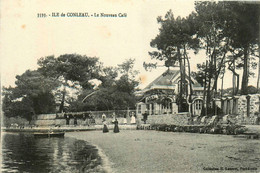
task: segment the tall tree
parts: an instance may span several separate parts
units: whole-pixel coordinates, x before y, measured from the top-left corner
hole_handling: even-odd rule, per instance
[[[98,62],[98,58],[94,58],[80,55],[76,54],[64,54],[56,58],[53,56],[49,56],[42,58],[38,61],[38,65],[40,66],[39,71],[45,75],[46,76],[54,78],[57,81],[59,81],[61,87],[63,88],[58,94],[60,98],[60,111],[61,113],[64,109],[64,105],[65,103],[67,90],[74,88],[74,89],[81,88],[87,89],[91,89],[91,83],[89,82],[91,79],[95,79],[99,77],[100,66],[99,66]]]
[[[198,32],[198,37],[201,43],[201,48],[205,50],[208,63],[207,69],[203,69],[206,74],[205,83],[204,87],[206,87],[206,101],[205,99],[206,104],[205,111],[202,111],[207,114],[210,107],[210,103],[212,102],[212,98],[216,97],[217,93],[217,89],[218,79],[221,73],[223,73],[225,65],[227,59],[226,57],[230,49],[230,45],[231,39],[228,37],[230,33],[228,29],[230,26],[230,21],[232,20],[232,16],[230,13],[230,9],[226,7],[224,3],[221,3],[206,1],[202,2],[196,2],[195,7],[197,14],[196,22],[200,25]],[[215,109],[215,105],[213,105],[213,109]]]
[[[151,47],[155,48],[158,50],[149,53],[152,59],[156,59],[161,61],[165,61],[165,66],[168,67],[175,66],[179,66],[181,75],[178,104],[179,106],[179,111],[184,111],[185,107],[187,107],[186,98],[188,95],[186,88],[185,90],[187,84],[186,80],[187,76],[186,69],[186,65],[189,65],[187,50],[192,49],[197,50],[198,42],[197,38],[193,37],[196,33],[196,31],[193,19],[195,14],[191,14],[189,17],[185,18],[178,17],[175,19],[173,15],[172,11],[168,11],[163,19],[161,16],[157,18],[158,23],[161,25],[159,29],[159,33],[150,43]],[[192,90],[190,86],[191,92],[192,94]],[[190,70],[187,71],[190,72]],[[187,79],[190,80],[190,78]]]
[[[255,52],[253,48],[256,43],[256,38],[258,38],[259,24],[257,23],[259,17],[258,13],[259,5],[255,5],[238,2],[215,2],[205,1],[203,2],[196,2],[195,7],[197,14],[196,23],[200,25],[198,32],[198,37],[200,38],[202,47],[206,51],[206,55],[208,63],[208,68],[204,70],[206,78],[207,91],[206,96],[206,113],[210,105],[209,104],[216,95],[217,91],[217,85],[220,74],[224,72],[225,64],[226,62],[228,65],[228,69],[234,74],[233,81],[233,85],[237,88],[233,90],[233,94],[237,94],[238,90],[239,76],[236,71],[236,68],[243,67],[243,75],[241,88],[242,90],[242,94],[247,94],[247,90],[249,74],[249,64],[253,67],[255,63],[250,63],[249,59],[250,59],[249,55]]]
[[[3,96],[4,94],[3,103],[3,109],[5,116],[9,117],[16,116],[21,116],[30,119],[32,114],[36,114],[47,113],[55,112],[55,100],[53,94],[53,90],[58,86],[57,82],[56,82],[51,79],[44,76],[38,71],[32,71],[28,70],[21,75],[16,75],[16,87],[3,88]]]
[[[220,2],[230,9],[230,15],[232,15],[232,20],[229,20],[228,25],[229,23],[229,28],[226,30],[230,32],[228,36],[231,40],[231,44],[233,52],[237,52],[235,56],[241,57],[242,62],[239,66],[243,66],[243,73],[241,87],[241,94],[247,94],[248,83],[250,74],[250,60],[251,56],[258,50],[252,49],[256,44],[259,44],[258,40],[259,34],[259,9],[260,5],[259,3],[245,2],[235,2],[229,1],[231,2]]]
[[[138,80],[137,82],[136,77],[139,72],[140,71],[134,70],[134,66],[135,60],[130,58],[130,59],[125,60],[123,63],[118,65],[118,72],[119,70],[121,77],[120,75],[119,81],[118,79],[116,83],[117,85],[117,89],[121,91],[126,92],[132,95],[135,90],[135,86],[136,88],[138,84]]]

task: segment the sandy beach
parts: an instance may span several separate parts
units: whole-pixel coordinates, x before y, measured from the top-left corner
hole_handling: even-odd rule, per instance
[[[89,142],[101,149],[103,154],[108,158],[109,165],[111,168],[110,172],[213,172],[217,171],[234,172],[239,171],[260,172],[260,140],[250,140],[243,138],[236,138],[232,136],[220,135],[181,133],[152,131],[122,130],[116,134],[111,131],[105,134],[100,131],[78,132],[72,132],[66,133],[65,137],[72,137]]]

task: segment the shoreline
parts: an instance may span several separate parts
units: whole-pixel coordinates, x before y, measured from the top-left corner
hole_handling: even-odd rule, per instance
[[[260,125],[243,125],[245,126],[238,125],[234,126],[235,128],[228,130],[224,128],[223,127],[227,127],[227,125],[222,127],[221,131],[218,127],[219,126],[196,125],[185,125],[181,126],[162,124],[153,125],[149,124],[143,124],[139,125],[134,124],[130,125],[120,125],[120,129],[123,130],[152,130],[169,132],[173,132],[204,134],[204,133],[211,134],[227,135],[240,136],[253,139],[259,139],[260,137]],[[71,125],[69,126],[48,126],[30,127],[24,126],[26,127],[2,127],[1,130],[3,132],[22,132],[35,133],[39,132],[39,133],[62,132],[69,132],[92,131],[98,131],[103,129],[103,125],[83,126],[80,125],[76,126]],[[113,130],[114,126],[115,125],[107,125],[109,130]],[[222,131],[225,130],[225,132]]]
[[[223,135],[181,133],[162,132],[158,131],[120,130],[120,133],[115,134],[110,129],[110,133],[102,133],[102,131],[76,132],[68,132],[65,136],[74,138],[86,141],[92,145],[97,146],[104,155],[108,158],[111,168],[111,172],[137,172],[135,173],[144,172],[206,172],[211,168],[216,168],[221,169],[221,167],[242,169],[243,168],[255,168],[260,169],[260,164],[257,159],[260,154],[260,140],[255,140],[252,144],[252,140],[248,140],[243,138],[234,138],[233,136]]]
[[[92,143],[90,143],[91,145],[96,147],[98,150],[98,154],[101,158],[102,162],[102,167],[105,171],[106,172],[110,173],[115,171],[112,170],[112,167],[113,163],[111,163],[109,159],[102,149],[98,146]]]
[[[83,131],[90,131],[101,130],[103,129],[103,125],[85,126],[78,125],[78,126],[71,125],[69,126],[59,126],[61,127],[55,126],[48,126],[30,127],[21,127],[11,128],[1,127],[1,131],[6,132],[46,132],[50,131],[57,132],[66,132]],[[137,129],[137,125],[120,125],[120,129],[125,130],[135,130]],[[114,127],[114,125],[108,125],[108,127],[111,131]]]

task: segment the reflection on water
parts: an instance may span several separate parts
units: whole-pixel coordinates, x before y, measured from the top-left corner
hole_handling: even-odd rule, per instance
[[[95,147],[88,144],[84,141],[78,140],[71,138],[66,137],[62,138],[35,138],[32,134],[26,133],[4,133],[2,137],[2,172],[103,172],[101,165],[101,159],[98,155],[98,151]]]

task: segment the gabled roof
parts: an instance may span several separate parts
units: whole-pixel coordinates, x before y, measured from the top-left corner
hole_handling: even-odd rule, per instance
[[[152,86],[157,85],[162,86],[166,86],[173,85],[172,82],[172,80],[181,72],[178,70],[168,70],[166,71],[161,75],[158,77],[152,82],[147,86],[143,89],[145,90],[149,90]]]
[[[145,91],[152,89],[155,85],[156,88],[156,86],[164,88],[167,87],[169,89],[173,89],[180,79],[180,70],[171,70],[169,69],[167,70],[153,81],[147,86],[142,90]],[[201,87],[199,83],[192,77],[191,76],[191,80],[193,84],[193,87],[197,87],[199,88]],[[186,76],[188,80],[188,75],[186,75]]]

